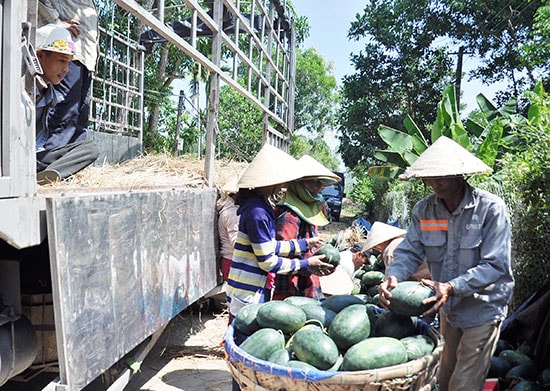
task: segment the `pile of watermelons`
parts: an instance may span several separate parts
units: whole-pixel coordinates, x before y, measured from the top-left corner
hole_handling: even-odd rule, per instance
[[[294,368],[313,368],[326,371],[354,371],[374,369],[401,364],[431,354],[435,346],[434,340],[428,336],[418,334],[417,315],[423,312],[417,303],[432,294],[431,290],[414,291],[420,284],[415,281],[413,286],[401,283],[393,290],[395,303],[401,303],[391,310],[384,309],[365,301],[365,295],[344,295],[332,296],[322,302],[306,297],[289,297],[282,301],[272,301],[261,304],[251,304],[242,308],[235,318],[233,325],[236,333],[242,334],[247,338],[239,345],[242,350],[259,359]]]
[[[523,343],[517,346],[514,346],[502,339],[498,341],[497,347],[491,361],[491,367],[487,378],[498,378],[499,390],[527,391],[550,390],[550,363],[546,363],[547,368],[541,368],[534,363],[533,358],[533,346],[528,343]]]
[[[372,255],[369,260],[356,271],[353,276],[354,288],[352,292],[354,294],[360,294],[369,295],[371,303],[376,304],[378,303],[378,290],[380,283],[385,279],[385,266],[382,260]]]

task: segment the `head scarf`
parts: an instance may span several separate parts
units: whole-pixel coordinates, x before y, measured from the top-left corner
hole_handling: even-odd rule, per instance
[[[283,198],[279,203],[279,204],[287,207],[297,214],[304,221],[311,225],[318,226],[325,226],[329,224],[329,222],[323,212],[321,211],[318,198],[314,197],[305,187],[300,181],[295,181],[288,184],[287,190]]]

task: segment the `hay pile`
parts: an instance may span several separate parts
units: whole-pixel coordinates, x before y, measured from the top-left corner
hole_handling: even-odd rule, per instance
[[[48,193],[52,191],[74,192],[123,191],[131,191],[149,189],[200,188],[208,186],[204,173],[205,161],[187,156],[175,157],[164,154],[155,155],[145,155],[121,163],[90,166],[79,172],[68,179],[43,186],[39,186],[39,192]],[[242,173],[248,163],[223,160],[214,162],[213,186],[219,188]]]

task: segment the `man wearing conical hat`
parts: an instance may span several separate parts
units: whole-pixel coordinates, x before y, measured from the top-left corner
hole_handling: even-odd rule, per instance
[[[403,240],[407,231],[403,229],[378,221],[374,222],[369,232],[362,251],[366,252],[372,249],[377,249],[380,253],[379,257],[383,262],[386,268],[393,262],[394,256],[394,251]],[[430,278],[428,267],[426,262],[423,262],[413,274],[407,279],[419,281],[424,278]]]
[[[276,220],[276,236],[278,240],[306,239],[318,237],[318,228],[330,224],[321,208],[324,200],[321,191],[323,187],[340,181],[340,177],[309,155],[304,155],[298,161],[303,176],[297,180],[289,182],[284,196],[275,208]],[[319,277],[305,269],[295,274],[281,275],[274,276],[273,299],[280,300],[290,296],[300,295],[318,299],[323,298]],[[307,252],[305,256],[309,258],[315,250],[315,248]]]
[[[418,178],[433,188],[434,193],[419,201],[413,209],[411,222],[404,240],[394,251],[394,262],[386,268],[387,278],[380,286],[380,303],[386,307],[391,301],[391,289],[411,275],[425,259],[428,263],[432,279],[423,279],[423,283],[434,288],[435,295],[425,301],[434,305],[423,315],[429,315],[439,311],[441,331],[445,341],[439,369],[438,389],[442,391],[482,390],[494,350],[500,334],[500,326],[507,313],[507,306],[512,294],[514,283],[511,267],[511,236],[509,215],[504,201],[497,196],[469,185],[465,177],[473,174],[491,172],[490,168],[455,142],[442,136],[419,157],[399,178],[404,179]]]
[[[305,253],[319,243],[319,238],[297,239],[286,241],[276,240],[274,210],[269,199],[278,194],[286,183],[302,177],[302,172],[296,159],[281,150],[269,145],[265,144],[245,170],[237,185],[239,189],[236,202],[239,206],[237,213],[240,217],[239,222],[239,229],[235,243],[232,262],[227,282],[226,294],[232,319],[241,308],[248,304],[264,302],[270,300],[270,293],[266,286],[269,272],[280,274],[296,273],[300,270],[310,270],[316,273],[329,273],[333,267],[323,261],[324,255],[305,258]]]

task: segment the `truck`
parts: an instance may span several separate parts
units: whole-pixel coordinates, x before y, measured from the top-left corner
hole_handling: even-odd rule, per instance
[[[202,186],[187,186],[184,182],[165,187],[125,188],[49,188],[38,186],[36,182],[34,76],[41,71],[34,51],[37,0],[3,0],[0,6],[2,20],[0,60],[1,73],[0,130],[0,386],[16,381],[25,389],[24,382],[44,372],[52,372],[56,376],[42,389],[60,391],[80,391],[117,367],[117,376],[103,387],[112,390],[122,390],[133,370],[127,363],[143,360],[168,323],[180,312],[218,288],[221,282],[217,262],[216,200],[219,196],[213,180],[217,93],[222,79],[260,107],[265,112],[264,141],[283,148],[289,141],[288,129],[292,129],[292,74],[295,68],[288,49],[293,43],[280,1],[253,1],[252,15],[248,7],[248,23],[240,10],[219,0],[207,2],[213,9],[207,11],[195,2],[185,2],[193,16],[190,41],[196,38],[196,23],[204,23],[212,33],[212,57],[206,57],[161,19],[162,0],[156,16],[132,0],[115,0],[116,6],[127,11],[134,27],[139,21],[209,70],[212,95],[206,132],[205,178]],[[141,152],[143,113],[143,51],[139,42],[124,38],[124,33],[101,30],[110,43],[101,46],[107,70],[122,67],[120,79],[111,75],[94,81],[105,87],[102,97],[95,94],[91,134],[102,150],[99,161],[103,164],[136,158]],[[260,81],[253,84],[272,97],[251,92],[231,78],[238,73],[223,71],[220,55],[224,45],[235,47],[221,27],[226,17],[231,16],[256,45],[266,42],[253,30],[255,14],[269,22],[261,30],[262,38],[269,37],[270,51],[260,50],[268,69],[258,69],[249,61],[245,61]],[[273,54],[285,61],[273,60],[270,50],[284,42],[285,48]],[[108,57],[114,46],[123,42],[125,48]],[[116,132],[121,128],[131,128],[133,134],[129,136]],[[273,128],[273,123],[283,125],[284,132]],[[247,56],[243,50],[236,49],[239,56]],[[269,76],[275,73],[278,79],[272,82]]]
[[[329,220],[340,221],[341,212],[342,208],[343,200],[345,197],[345,177],[344,172],[332,171],[341,178],[341,181],[327,186],[322,189],[322,194],[327,206],[329,216]]]

